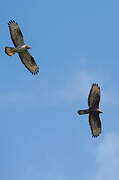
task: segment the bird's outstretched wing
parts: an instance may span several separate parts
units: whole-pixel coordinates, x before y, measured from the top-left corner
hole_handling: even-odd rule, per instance
[[[36,74],[39,72],[39,68],[36,63],[34,59],[30,54],[27,49],[26,51],[22,52],[19,53],[19,56],[22,62],[25,66],[31,73],[35,75]]]
[[[100,97],[100,86],[99,88],[98,84],[93,84],[90,91],[88,98],[88,104],[89,108],[98,108],[99,107]]]
[[[92,134],[93,138],[94,137],[100,136],[99,135],[101,132],[101,123],[99,115],[99,113],[90,113],[89,116],[89,122]]]
[[[23,35],[18,25],[14,20],[10,20],[8,24],[8,25],[10,32],[11,38],[15,47],[22,46],[26,43],[24,43]]]

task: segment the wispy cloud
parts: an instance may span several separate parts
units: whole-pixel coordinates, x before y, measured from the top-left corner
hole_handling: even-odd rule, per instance
[[[93,81],[92,82],[92,77],[87,72],[83,71],[79,72],[72,74],[69,75],[67,79],[65,75],[63,76],[61,82],[62,80],[62,84],[57,92],[59,95],[61,97],[69,101],[74,101],[78,98],[82,98],[87,97],[87,93],[91,84]]]
[[[80,100],[87,100],[90,88],[91,88],[92,83],[98,83],[101,88],[101,104],[105,106],[104,107],[117,105],[118,101],[118,94],[113,88],[112,90],[112,86],[108,87],[105,85],[107,80],[106,76],[105,78],[105,73],[100,71],[101,70],[94,71],[92,72],[91,70],[87,69],[84,68],[79,70],[76,66],[72,72],[67,72],[63,71],[61,75],[60,72],[57,78],[57,82],[55,79],[55,83],[52,79],[50,83],[48,78],[42,80],[41,84],[40,84],[36,82],[32,85],[33,88],[26,87],[23,91],[21,90],[20,92],[19,88],[14,89],[14,91],[3,93],[0,94],[0,100],[2,105],[1,109],[8,107],[10,103],[10,105],[18,104],[22,104],[25,106],[23,107],[31,108],[35,107],[35,109],[37,105],[40,106],[42,102],[42,107],[45,105],[51,106],[55,106],[60,104],[60,102],[72,102],[70,103],[76,102]],[[87,101],[85,101],[86,103],[87,105]]]
[[[61,83],[59,88],[56,93],[58,94],[60,98],[63,98],[67,100],[68,101],[75,101],[78,99],[82,100],[87,99],[90,89],[92,84],[95,83],[99,84],[99,85],[101,89],[101,104],[104,104],[102,105],[107,107],[112,106],[110,107],[115,106],[118,104],[118,93],[115,87],[115,90],[113,86],[107,82],[107,78],[110,76],[107,77],[107,73],[105,76],[105,72],[102,72],[102,70],[92,71],[88,69],[77,70],[76,68],[76,72],[74,72],[70,73],[66,76],[65,72],[61,79]]]
[[[119,134],[113,133],[109,133],[111,134],[106,135],[103,140],[99,145],[97,149],[96,155],[97,167],[95,174],[93,178],[95,180],[106,180],[104,179],[113,180],[118,180],[119,176],[119,171],[118,173],[119,165]]]

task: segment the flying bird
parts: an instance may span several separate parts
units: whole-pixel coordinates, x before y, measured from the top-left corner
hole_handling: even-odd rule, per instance
[[[93,138],[94,137],[100,136],[99,135],[101,132],[101,123],[99,115],[101,113],[102,113],[104,112],[99,109],[100,95],[100,86],[99,88],[98,84],[92,84],[92,85],[88,98],[88,104],[89,108],[87,109],[82,110],[78,110],[78,114],[81,115],[85,114],[89,114],[89,122]]]
[[[31,48],[32,47],[25,45],[22,32],[21,31],[18,25],[18,23],[13,20],[10,20],[8,24],[9,29],[11,38],[15,47],[16,48],[10,47],[5,47],[5,53],[9,56],[11,56],[15,54],[15,53],[19,53],[18,54],[22,62],[25,66],[31,73],[35,75],[36,74],[39,72],[39,68],[36,63],[34,59],[27,50]]]

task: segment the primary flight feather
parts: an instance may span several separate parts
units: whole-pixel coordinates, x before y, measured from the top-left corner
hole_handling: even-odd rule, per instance
[[[39,68],[36,63],[34,59],[27,50],[31,48],[30,46],[26,46],[24,42],[23,35],[17,23],[13,20],[12,20],[10,21],[9,21],[8,25],[10,33],[11,38],[15,47],[16,48],[9,47],[5,47],[5,53],[9,56],[11,56],[15,54],[16,53],[18,53],[20,58],[22,62],[25,66],[31,73],[35,75],[36,74],[39,72]]]

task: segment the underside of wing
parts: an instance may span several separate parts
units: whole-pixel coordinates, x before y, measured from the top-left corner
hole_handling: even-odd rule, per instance
[[[88,104],[89,108],[98,108],[99,107],[100,97],[100,86],[99,88],[98,84],[93,84],[90,91],[88,98]]]
[[[92,134],[93,138],[94,137],[100,136],[99,135],[101,132],[101,123],[99,115],[99,113],[93,113],[89,114],[89,122]]]
[[[19,56],[22,62],[25,66],[31,73],[35,75],[36,74],[39,72],[39,68],[36,63],[34,59],[30,54],[27,49],[26,51],[19,53]]]
[[[10,32],[11,38],[15,47],[22,46],[26,43],[24,43],[23,35],[17,23],[13,20],[9,21],[8,25]]]

